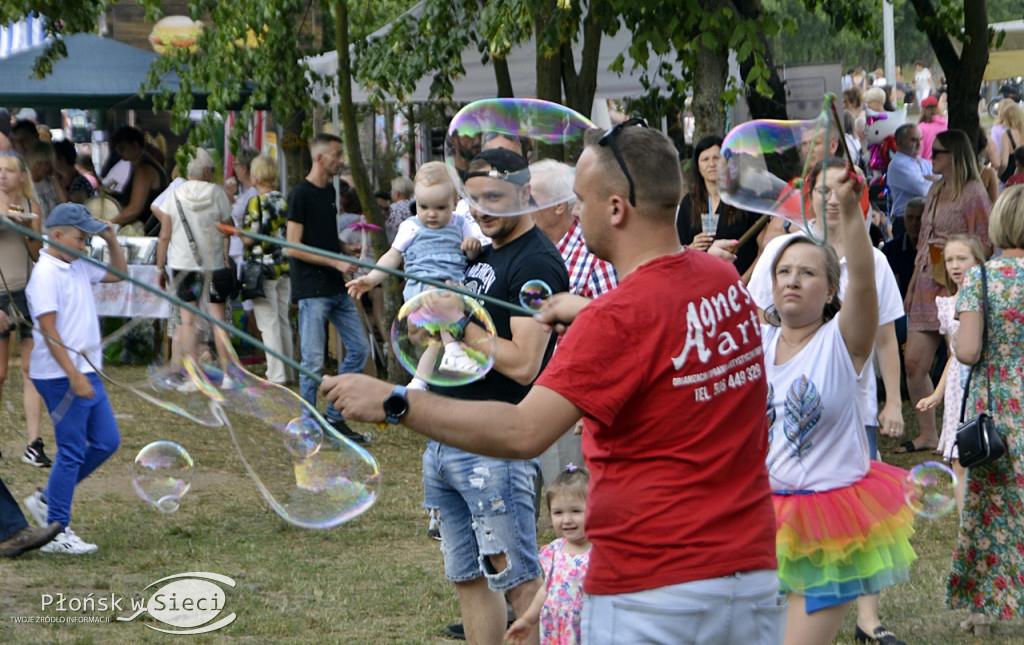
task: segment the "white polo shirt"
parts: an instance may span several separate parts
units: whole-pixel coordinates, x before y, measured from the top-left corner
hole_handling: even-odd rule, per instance
[[[40,315],[56,312],[56,327],[70,358],[81,373],[95,372],[89,361],[98,368],[102,367],[101,337],[92,284],[101,281],[106,274],[106,270],[82,260],[66,263],[50,254],[48,249],[40,253],[26,288],[29,309],[34,323],[33,334],[34,346],[31,354],[30,377],[36,379],[56,379],[68,376],[55,359],[36,321]],[[86,352],[89,360],[81,355],[82,350]]]

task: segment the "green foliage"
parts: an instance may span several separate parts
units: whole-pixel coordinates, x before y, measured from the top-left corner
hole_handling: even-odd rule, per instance
[[[620,72],[625,70],[627,54],[632,63],[632,71],[640,73],[640,80],[647,92],[646,103],[681,105],[693,85],[698,52],[702,50],[726,56],[730,49],[737,52],[738,60],[745,60],[753,56],[753,67],[744,82],[749,89],[765,95],[771,95],[768,79],[771,71],[765,63],[765,37],[770,38],[784,31],[790,31],[796,28],[792,20],[766,6],[756,15],[746,15],[734,9],[730,4],[695,0],[685,0],[683,9],[674,4],[653,1],[613,0],[611,4],[634,35],[628,51],[616,59],[613,68]],[[722,100],[731,105],[745,89],[734,84],[726,87]],[[663,94],[654,84],[660,79],[667,87]]]
[[[20,21],[26,16],[33,13],[43,16],[54,16],[59,18],[59,22],[48,18],[44,23],[44,31],[47,36],[94,31],[100,16],[107,8],[110,3],[106,0],[67,0],[58,2],[41,0],[4,0],[0,5],[0,24],[6,24],[11,21]],[[54,62],[67,55],[66,46],[60,41],[55,39],[36,62],[35,67],[36,78],[41,78],[50,73]]]
[[[791,17],[797,27],[794,31],[781,33],[774,40],[777,63],[781,65],[812,63],[824,61],[841,61],[846,68],[861,64],[867,71],[883,65],[881,0],[762,0],[762,4],[773,11]],[[935,61],[935,54],[924,32],[924,26],[932,22],[948,33],[957,33],[962,29],[964,4],[943,0],[935,1],[936,13],[919,20],[910,0],[897,0],[894,4],[894,28],[897,65],[908,65],[918,59],[929,65]],[[1024,13],[1019,0],[986,0],[989,21],[993,23],[1023,18]],[[823,36],[809,38],[808,33]]]

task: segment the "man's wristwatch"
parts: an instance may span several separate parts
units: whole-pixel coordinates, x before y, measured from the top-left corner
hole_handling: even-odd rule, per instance
[[[406,394],[407,387],[398,384],[394,389],[390,395],[383,401],[383,407],[386,417],[387,424],[398,424],[409,410]]]

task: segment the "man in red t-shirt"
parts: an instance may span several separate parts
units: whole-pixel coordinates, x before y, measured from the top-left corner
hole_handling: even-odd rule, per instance
[[[621,280],[618,288],[592,302],[566,293],[553,296],[541,316],[559,330],[572,320],[561,346],[524,400],[517,405],[488,401],[454,401],[423,392],[408,392],[407,406],[396,406],[391,384],[353,375],[325,378],[324,394],[348,418],[380,422],[387,414],[422,434],[474,453],[520,458],[538,455],[580,417],[584,418],[583,453],[592,475],[586,510],[586,533],[593,546],[584,586],[583,635],[588,643],[653,642],[760,645],[781,643],[785,609],[777,593],[774,516],[765,462],[768,437],[765,408],[769,392],[764,378],[759,327],[753,302],[732,265],[704,253],[681,249],[674,228],[674,213],[683,189],[676,150],[663,134],[645,127],[616,127],[602,137],[592,131],[578,163],[574,188],[581,206],[580,221],[589,250],[613,264]]]

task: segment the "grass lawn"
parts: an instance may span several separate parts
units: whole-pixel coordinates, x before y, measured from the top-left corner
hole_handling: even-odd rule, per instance
[[[114,388],[108,388],[124,438],[119,452],[77,490],[73,526],[80,535],[99,546],[98,552],[83,557],[33,553],[0,562],[0,642],[26,644],[166,643],[174,638],[146,627],[169,627],[144,613],[132,622],[117,622],[135,611],[62,611],[41,607],[44,593],[54,597],[148,599],[162,584],[144,591],[147,585],[167,576],[192,571],[217,573],[234,579],[236,586],[228,590],[220,618],[236,612],[235,622],[217,631],[188,637],[193,643],[452,643],[443,636],[444,626],[459,619],[453,588],[444,581],[438,543],[426,537],[426,515],[421,507],[420,454],[426,440],[402,428],[361,428],[377,434],[369,449],[379,460],[385,483],[380,500],[368,513],[340,527],[324,531],[303,530],[287,524],[269,509],[247,476],[226,430],[196,426]],[[936,520],[919,520],[914,543],[919,555],[910,583],[888,591],[882,598],[883,621],[912,645],[976,643],[977,639],[955,627],[966,614],[943,609],[944,583],[956,530],[952,514]],[[139,500],[131,488],[129,467],[140,447],[159,439],[175,440],[190,449],[198,467],[193,487],[176,514],[162,515]],[[19,501],[46,481],[48,473],[20,463],[24,443],[19,376],[14,368],[0,408],[0,473]],[[988,644],[1024,643],[1024,625],[1014,621],[996,625]],[[882,440],[885,459],[906,468],[931,457],[924,454],[889,456],[897,441]],[[57,620],[69,617],[94,618],[110,622],[16,624],[15,619]],[[113,375],[130,381],[142,377],[141,368],[110,368]],[[853,644],[853,616],[851,612],[837,642]],[[54,445],[48,419],[43,434],[51,457]],[[553,537],[548,521],[542,520],[541,544]]]

